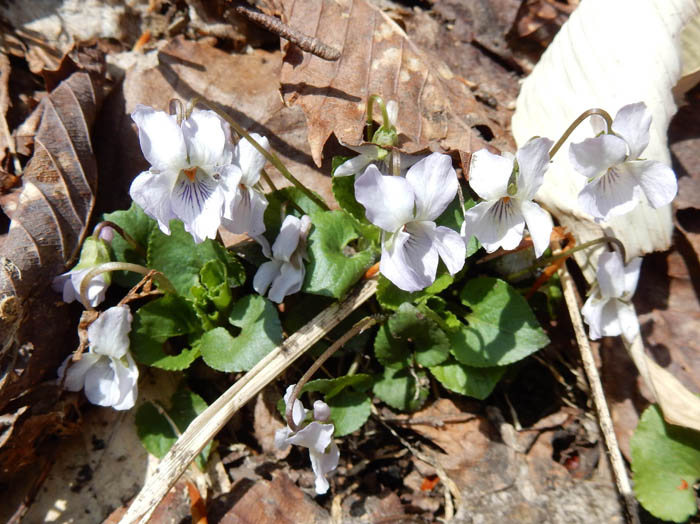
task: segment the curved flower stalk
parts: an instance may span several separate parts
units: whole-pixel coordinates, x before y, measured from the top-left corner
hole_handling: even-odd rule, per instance
[[[484,149],[476,152],[472,157],[470,166],[469,181],[470,186],[484,201],[466,211],[461,233],[466,244],[472,235],[476,237],[488,252],[493,252],[500,247],[507,250],[515,249],[522,239],[526,225],[533,242],[535,254],[539,258],[548,247],[553,224],[551,217],[548,212],[532,201],[543,182],[545,172],[550,161],[549,152],[553,142],[546,138],[537,138],[530,141],[517,151],[513,159],[493,154]]]
[[[80,360],[69,365],[72,357],[68,357],[58,369],[60,382],[65,378],[64,387],[72,392],[84,389],[86,396],[91,403],[120,410],[133,408],[138,392],[138,368],[129,352],[129,336],[132,318],[129,308],[124,305],[118,305],[103,312],[87,329],[89,352],[82,355]]]
[[[109,248],[105,239],[109,237],[110,228],[104,228],[100,233],[99,238],[89,237],[84,241],[79,262],[73,269],[54,278],[52,282],[52,290],[62,294],[63,301],[69,303],[77,299],[86,307],[95,307],[105,299],[105,293],[111,281],[111,277],[109,273],[100,274],[90,279],[86,292],[87,303],[83,302],[80,291],[83,280],[87,274],[95,267],[110,261]]]
[[[459,185],[450,156],[438,153],[433,153],[411,167],[404,178],[384,175],[371,164],[355,182],[355,197],[365,207],[368,220],[383,230],[380,272],[402,290],[409,291],[423,290],[435,281],[439,257],[443,260],[450,274],[454,274],[463,267],[467,248],[458,233],[446,227],[436,225],[435,221],[455,197]]]
[[[289,215],[284,218],[280,231],[271,249],[266,238],[261,236],[255,238],[261,245],[265,256],[271,260],[262,264],[256,273],[253,283],[254,290],[261,295],[265,295],[269,288],[268,299],[281,304],[285,296],[298,292],[301,288],[305,277],[306,241],[311,225],[311,220],[306,214],[300,218]]]
[[[241,138],[234,150],[233,166],[227,167],[228,177],[227,185],[239,180],[236,185],[226,192],[226,200],[222,223],[225,228],[233,233],[247,233],[252,237],[261,235],[265,230],[263,218],[268,202],[262,192],[255,188],[259,181],[261,173],[266,161],[265,157],[245,138]],[[269,151],[269,142],[267,138],[255,133],[250,133],[251,137],[263,147]]]
[[[585,321],[589,326],[589,337],[594,340],[607,336],[623,335],[625,339],[631,342],[639,331],[639,324],[631,299],[636,288],[640,272],[641,258],[635,258],[625,267],[621,256],[615,251],[602,253],[598,260],[597,283],[584,305],[581,311]]]
[[[579,194],[578,201],[583,210],[594,217],[597,222],[606,221],[613,217],[626,214],[633,210],[645,196],[651,206],[655,208],[670,203],[677,193],[677,181],[673,170],[661,162],[641,159],[641,155],[648,145],[650,138],[651,115],[642,101],[622,107],[616,115],[612,123],[612,132],[603,133],[601,118],[593,118],[592,123],[595,131],[603,134],[569,146],[569,157],[573,167],[587,179],[586,184]]]
[[[179,124],[176,117],[140,104],[131,115],[138,128],[142,152],[151,165],[150,169],[137,176],[131,184],[130,196],[146,213],[157,221],[160,228],[165,234],[170,234],[169,222],[173,219],[180,219],[198,244],[207,238],[214,238],[223,219],[228,228],[236,232],[244,230],[258,234],[264,230],[260,209],[265,207],[264,197],[251,188],[258,180],[262,165],[259,152],[250,152],[252,146],[246,141],[233,148],[229,125],[213,111],[196,110]]]
[[[292,444],[308,448],[313,471],[316,477],[315,484],[316,493],[320,495],[325,494],[330,487],[326,476],[337,467],[339,460],[339,450],[336,444],[331,441],[334,430],[334,424],[323,424],[330,416],[330,408],[325,402],[318,400],[314,402],[313,421],[295,432],[288,426],[276,431],[274,440],[278,449],[284,449]],[[293,422],[299,427],[307,416],[308,412],[299,400],[295,400],[292,411]],[[285,405],[288,403],[293,392],[295,385],[288,386],[284,397]]]

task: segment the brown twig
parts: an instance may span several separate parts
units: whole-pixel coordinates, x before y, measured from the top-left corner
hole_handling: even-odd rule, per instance
[[[239,5],[234,8],[235,12],[245,17],[249,20],[261,26],[280,37],[285,39],[294,44],[304,51],[308,52],[323,59],[331,61],[335,61],[339,59],[341,54],[338,50],[324,43],[318,39],[307,35],[291,28],[278,19],[260,12],[247,5]]]

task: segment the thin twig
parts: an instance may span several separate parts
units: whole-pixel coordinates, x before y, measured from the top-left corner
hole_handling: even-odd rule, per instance
[[[610,459],[616,484],[623,499],[626,510],[628,523],[636,524],[640,523],[637,505],[617,441],[613,425],[598,372],[583,324],[576,294],[574,282],[565,265],[559,269],[559,275],[565,299],[581,355],[584,370],[588,380],[599,423]]]
[[[328,61],[336,61],[340,58],[341,54],[338,50],[324,43],[318,39],[307,35],[291,28],[278,19],[260,12],[249,6],[245,5],[239,5],[234,8],[236,12],[280,37],[285,39],[294,44],[303,50]]]
[[[177,441],[163,458],[154,473],[143,487],[122,519],[121,524],[147,523],[150,515],[191,462],[237,411],[278,376],[299,357],[375,293],[377,285],[376,279],[363,282],[342,301],[327,308],[287,339],[264,358],[234,384],[203,412],[195,418]]]

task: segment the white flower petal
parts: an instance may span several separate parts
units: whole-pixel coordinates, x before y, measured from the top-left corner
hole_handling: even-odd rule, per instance
[[[633,173],[628,168],[629,162],[612,167],[604,174],[586,184],[579,194],[578,199],[581,209],[599,221],[606,221],[616,216],[621,216],[630,212],[638,205],[643,193]]]
[[[234,161],[241,169],[243,176],[241,182],[249,187],[254,185],[259,181],[261,170],[264,168],[266,161],[265,157],[246,138],[241,138],[234,151]],[[256,133],[250,133],[250,136],[266,150],[269,150],[269,142],[267,138]]]
[[[629,159],[633,160],[639,158],[642,153],[646,148],[650,139],[649,131],[652,119],[651,113],[648,111],[644,102],[639,102],[624,106],[619,110],[614,119],[612,126],[613,132],[619,135],[626,141],[629,148]]]
[[[465,222],[469,222],[465,228],[472,235],[476,236],[487,252],[492,252],[500,247],[507,250],[515,249],[522,239],[525,223],[520,207],[515,199],[509,199],[507,203],[504,199],[499,199],[494,202],[483,202],[471,208],[465,212]]]
[[[321,495],[326,493],[330,487],[326,477],[330,472],[336,469],[339,461],[339,449],[335,443],[331,443],[329,450],[321,454],[310,449],[310,457],[312,468],[316,476],[315,483],[315,490],[317,494]]]
[[[626,141],[614,135],[602,135],[594,138],[589,138],[580,143],[571,144],[569,150],[569,158],[574,168],[589,179],[597,176],[604,172],[610,167],[619,164],[625,160],[627,153]]]
[[[435,279],[439,256],[436,246],[434,246],[432,237],[424,232],[419,225],[425,223],[410,223],[407,227],[407,231],[400,231],[382,243],[382,253],[380,263],[380,272],[402,290],[411,292],[421,290],[432,284]]]
[[[609,299],[603,306],[600,321],[600,332],[601,336],[618,336],[622,334],[622,327],[619,314],[618,304],[622,303],[616,299]]]
[[[598,261],[597,279],[602,297],[607,298],[619,298],[623,296],[625,286],[624,277],[625,273],[622,259],[618,252],[614,251],[607,251],[600,254]]]
[[[469,173],[469,185],[476,192],[478,196],[485,200],[490,201],[507,196],[507,190],[508,182],[513,170],[513,161],[502,156],[493,154],[486,150],[482,149],[474,153],[471,158]]]
[[[284,427],[276,431],[274,437],[274,443],[277,448],[281,450],[285,449],[290,445],[289,438],[292,434],[292,430],[288,427]]]
[[[292,411],[292,420],[297,426],[301,424],[304,420],[306,416],[307,412],[300,400],[296,399]],[[292,384],[287,387],[283,398],[284,400],[285,406],[288,405],[290,399],[293,393],[296,384]]]
[[[182,130],[178,125],[175,117],[149,107],[141,105],[137,105],[136,109],[132,112],[131,117],[138,127],[140,144],[144,156],[156,171],[162,171],[167,170],[177,172],[185,165],[187,152]]]
[[[433,241],[440,257],[445,264],[450,274],[453,275],[462,269],[464,265],[466,257],[466,245],[459,233],[447,227],[439,226],[434,229],[434,237]]]
[[[302,230],[302,220],[292,215],[287,215],[284,220],[281,226],[280,231],[272,247],[272,252],[275,259],[287,262],[291,260],[292,255],[298,247]]]
[[[216,181],[204,173],[201,169],[196,169],[193,181],[185,174],[180,175],[172,196],[172,208],[174,213],[183,223],[185,230],[191,233],[196,243],[200,243],[207,238],[215,238],[218,228],[221,223],[225,198],[223,191]]]
[[[589,326],[589,339],[596,340],[601,337],[601,331],[603,312],[604,307],[608,301],[607,299],[602,299],[596,290],[586,301],[581,311],[583,317],[585,321]]]
[[[383,176],[375,166],[369,165],[363,174],[355,180],[355,194],[357,201],[365,207],[367,219],[375,225],[389,232],[394,232],[413,219],[414,201],[414,195],[410,184],[404,178],[391,176]]]
[[[554,142],[546,138],[536,138],[528,142],[516,152],[515,156],[519,167],[519,174],[517,180],[518,189],[517,194],[519,198],[524,199],[531,200],[535,195],[543,183],[544,178],[544,174],[550,162],[549,152]]]
[[[98,360],[94,365],[90,367],[85,376],[84,392],[89,401],[94,404],[106,407],[112,406],[120,401],[121,393],[113,365],[113,360],[104,356]]]
[[[259,192],[254,189],[246,187],[239,187],[230,211],[224,215],[228,214],[230,219],[222,218],[222,225],[228,230],[233,233],[241,234],[246,233],[252,237],[260,236],[265,231],[264,218],[264,213],[268,203],[267,199]]]
[[[272,301],[278,303],[283,302],[285,296],[295,293],[301,290],[305,275],[305,268],[300,259],[298,264],[284,263],[281,266],[279,275],[273,282],[268,294],[268,298]]]
[[[129,334],[131,327],[132,317],[128,306],[120,305],[109,308],[105,311],[89,326],[87,331],[90,351],[97,354],[109,356],[117,359],[126,355],[129,347]]]
[[[405,179],[412,186],[415,199],[415,220],[422,221],[432,221],[439,217],[456,196],[458,185],[457,176],[452,164],[451,156],[435,152],[429,155],[412,166],[408,171]]]
[[[112,405],[113,409],[120,410],[125,410],[130,409],[134,406],[138,393],[138,377],[139,375],[138,368],[130,354],[127,353],[126,357],[128,365],[126,367],[121,361],[113,360],[113,365],[115,372],[115,376],[120,392],[120,397],[118,401]]]
[[[624,268],[624,289],[622,297],[623,299],[628,300],[632,297],[636,289],[640,273],[642,258],[640,257],[634,257]]]
[[[220,170],[220,177],[219,184],[221,187],[225,197],[223,219],[232,220],[232,214],[236,200],[239,196],[241,181],[243,174],[239,166],[232,164],[225,166]]]
[[[106,292],[108,285],[105,281],[103,273],[92,278],[88,284],[86,292],[86,297],[89,304],[93,307],[95,307],[104,301]],[[92,268],[76,270],[71,272],[71,286],[73,290],[75,299],[82,301],[80,295],[80,288],[85,277]],[[64,303],[65,301],[65,290],[64,288]],[[87,304],[82,304],[87,308]]]
[[[310,423],[288,438],[289,443],[312,449],[321,455],[331,442],[334,429],[333,424],[322,424],[315,421]]]
[[[313,405],[313,416],[315,420],[322,422],[326,421],[330,418],[331,412],[330,407],[324,402],[320,400],[316,400]]]
[[[625,164],[639,184],[652,207],[656,208],[670,203],[676,196],[678,189],[676,176],[673,170],[663,163],[656,161],[633,161]]]
[[[253,286],[256,292],[261,295],[265,295],[273,280],[279,276],[283,262],[276,260],[272,260],[262,264],[258,269],[254,277]]]
[[[84,388],[85,380],[85,376],[88,371],[96,362],[102,358],[101,356],[93,353],[83,353],[80,360],[76,362],[72,362],[72,355],[68,356],[61,365],[58,370],[59,383],[63,378],[65,373],[65,380],[63,383],[64,388],[70,391],[79,391]]]
[[[636,337],[640,330],[639,322],[633,305],[631,303],[627,303],[620,300],[616,300],[617,313],[621,334],[630,344]]]
[[[536,258],[540,257],[549,246],[553,224],[552,218],[548,212],[535,203],[530,201],[522,201],[520,208],[532,240]]]
[[[160,229],[166,234],[170,234],[169,224],[171,220],[177,218],[172,208],[171,197],[174,184],[177,178],[176,174],[155,174],[150,171],[146,171],[137,176],[132,182],[130,189],[130,195],[134,202],[142,208],[147,215],[155,219],[158,223]]]
[[[361,154],[347,160],[338,166],[333,173],[334,177],[350,176],[360,172],[367,167],[370,163],[376,159],[369,155]],[[373,146],[375,149],[377,146]]]
[[[189,158],[190,166],[207,167],[222,166],[231,162],[232,152],[227,146],[230,134],[227,123],[213,111],[205,111],[195,110],[190,117],[182,123],[182,132],[184,136]]]

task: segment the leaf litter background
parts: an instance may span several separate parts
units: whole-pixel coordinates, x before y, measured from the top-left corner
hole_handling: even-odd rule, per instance
[[[281,44],[278,38],[236,16],[227,2],[135,2],[125,5],[65,0],[0,6],[0,227],[0,341],[0,487],[7,498],[0,513],[6,520],[24,515],[24,521],[115,522],[157,462],[142,449],[133,426],[133,414],[89,407],[79,395],[60,394],[53,382],[58,364],[77,344],[75,329],[81,308],[63,304],[49,288],[50,279],[73,263],[81,241],[101,213],[128,206],[129,181],[146,167],[129,114],[137,102],[165,109],[169,98],[201,96],[219,105],[247,128],[266,135],[293,173],[330,201],[330,156],[360,141],[366,97],[375,92],[398,100],[402,149],[409,151],[444,147],[466,162],[469,152],[486,146],[513,151],[509,124],[520,82],[578,2],[545,0],[490,0],[409,4],[359,1],[266,2],[259,6],[343,51],[340,62],[327,62]],[[223,429],[206,475],[193,474],[190,479],[205,493],[210,522],[431,522],[451,511],[440,476],[450,478],[458,522],[623,522],[564,309],[546,326],[553,343],[509,374],[486,402],[480,403],[439,391],[439,399],[415,414],[396,414],[379,404],[365,428],[343,439],[341,462],[332,496],[311,497],[313,478],[304,452],[275,451],[271,436],[282,423],[273,407],[282,392],[270,387]],[[646,257],[635,301],[648,347],[656,359],[693,391],[699,391],[700,193],[700,91],[690,90],[668,133],[680,190],[675,206],[674,248]],[[629,459],[629,440],[648,396],[618,340],[606,340],[599,348],[604,381],[622,451]],[[153,522],[193,519],[184,477],[157,509]],[[148,370],[142,375],[140,398],[165,402],[176,386],[176,377]],[[199,377],[211,402],[234,378],[211,373]],[[304,371],[296,366],[289,380]]]

